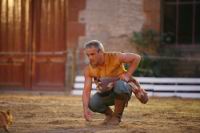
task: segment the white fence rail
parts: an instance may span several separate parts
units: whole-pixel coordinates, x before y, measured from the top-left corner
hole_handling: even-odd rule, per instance
[[[200,98],[200,78],[164,78],[146,77],[135,77],[140,83],[143,88],[147,91],[149,96],[171,97],[176,96],[174,97],[193,98]],[[71,95],[82,95],[82,91],[84,86],[84,77],[82,76],[76,76],[75,82],[74,84],[74,88],[71,93],[73,94]],[[96,91],[96,85],[94,84],[92,84],[92,93],[93,95]]]

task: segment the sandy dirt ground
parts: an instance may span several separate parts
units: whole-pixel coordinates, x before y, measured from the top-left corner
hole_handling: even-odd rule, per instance
[[[101,114],[94,113],[92,122],[85,122],[82,113],[82,105],[80,96],[73,96],[47,95],[42,96],[38,95],[17,94],[19,95],[11,94],[0,94],[0,110],[5,110],[10,109],[14,116],[14,123],[9,129],[11,133],[200,133],[200,100],[191,99],[171,98],[150,98],[149,104],[143,105],[133,96],[128,106],[125,110],[124,114],[123,119],[119,126],[103,126],[99,123],[103,122],[104,116]],[[0,129],[0,133],[4,133],[3,129]]]

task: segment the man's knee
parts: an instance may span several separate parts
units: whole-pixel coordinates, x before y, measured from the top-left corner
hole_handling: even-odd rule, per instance
[[[106,105],[104,105],[102,100],[100,96],[97,94],[95,94],[90,100],[89,105],[89,109],[93,111],[93,112],[97,112],[101,113],[105,112],[106,108],[107,108]]]
[[[117,95],[126,94],[127,94],[128,97],[131,97],[131,93],[132,94],[130,86],[124,81],[122,80],[117,80],[119,81],[115,82],[114,87],[114,91]]]

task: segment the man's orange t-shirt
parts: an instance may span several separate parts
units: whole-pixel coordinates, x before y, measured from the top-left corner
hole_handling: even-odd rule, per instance
[[[117,77],[121,74],[127,71],[125,70],[124,65],[124,64],[120,62],[119,58],[117,57],[117,53],[104,53],[104,57],[105,61],[103,65],[101,66],[93,67],[95,66],[89,65],[89,75],[92,77]]]

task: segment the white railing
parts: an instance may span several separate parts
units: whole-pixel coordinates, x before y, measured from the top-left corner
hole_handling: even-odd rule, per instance
[[[140,83],[143,88],[147,91],[149,96],[171,97],[175,97],[194,98],[200,98],[200,78],[168,78],[144,77],[135,77]],[[82,76],[76,76],[74,87],[71,93],[73,94],[71,95],[82,95],[82,91],[84,86],[84,77]],[[96,85],[94,84],[92,84],[92,92],[91,92],[93,95],[96,91]]]

